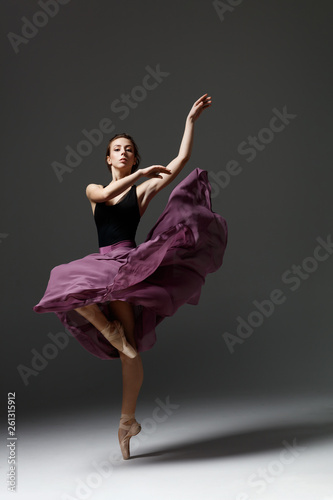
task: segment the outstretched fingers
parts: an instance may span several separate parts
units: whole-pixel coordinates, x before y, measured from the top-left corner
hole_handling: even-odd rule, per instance
[[[191,110],[189,114],[189,118],[195,121],[201,114],[205,109],[211,106],[212,102],[212,98],[207,93],[203,95],[202,95],[193,105]]]
[[[199,105],[203,108],[209,107],[211,105],[212,101],[212,99],[210,95],[209,97],[207,93],[202,96],[196,101],[195,105]]]

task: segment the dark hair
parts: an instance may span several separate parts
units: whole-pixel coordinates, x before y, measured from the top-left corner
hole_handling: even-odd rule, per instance
[[[136,163],[134,164],[132,168],[131,173],[133,173],[138,169],[141,159],[138,149],[138,148],[133,138],[129,135],[125,133],[120,133],[122,134],[117,134],[110,139],[108,145],[106,153],[106,158],[105,158],[107,165],[107,166],[111,174],[112,172],[111,167],[107,162],[107,157],[110,156],[110,148],[111,144],[115,139],[120,138],[125,138],[131,141],[134,149],[134,154],[136,159]]]

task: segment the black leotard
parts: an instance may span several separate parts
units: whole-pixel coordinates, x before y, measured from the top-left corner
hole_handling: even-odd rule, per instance
[[[114,205],[108,205],[104,202],[100,203],[96,203],[94,215],[95,222],[97,227],[99,246],[100,247],[108,246],[123,240],[133,240],[135,243],[135,237],[138,225],[140,221],[140,214],[136,190],[136,185],[132,185],[131,189]]]

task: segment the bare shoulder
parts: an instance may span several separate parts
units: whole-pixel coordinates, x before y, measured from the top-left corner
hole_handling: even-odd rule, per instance
[[[140,210],[140,215],[142,216],[146,210],[151,200],[155,195],[156,194],[156,190],[154,188],[156,179],[147,179],[147,180],[137,185],[136,189],[137,197],[138,202]]]
[[[138,199],[140,197],[148,196],[147,195],[151,189],[152,185],[152,181],[155,179],[149,179],[137,185],[136,192],[137,190],[137,195]]]
[[[160,191],[168,186],[178,174],[181,169],[185,164],[187,160],[177,157],[168,164],[165,168],[168,169],[169,173],[160,177],[155,177],[148,179],[140,184],[137,189],[138,198],[142,199],[142,202],[146,209],[149,203],[153,197],[157,195]]]
[[[87,185],[86,190],[86,194],[89,199],[90,199],[92,193],[98,191],[104,187],[103,185],[91,183],[92,184]]]
[[[95,210],[96,202],[92,198],[97,195],[95,194],[100,190],[104,188],[104,186],[103,185],[95,184],[88,184],[86,188],[86,195],[90,202],[93,214],[94,214]]]

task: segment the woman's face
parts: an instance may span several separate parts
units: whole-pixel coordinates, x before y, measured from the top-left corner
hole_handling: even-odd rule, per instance
[[[136,159],[134,153],[134,148],[131,140],[124,138],[116,138],[111,142],[110,147],[110,151],[108,159],[108,163],[114,167],[124,169],[131,171],[132,167],[136,162]]]

